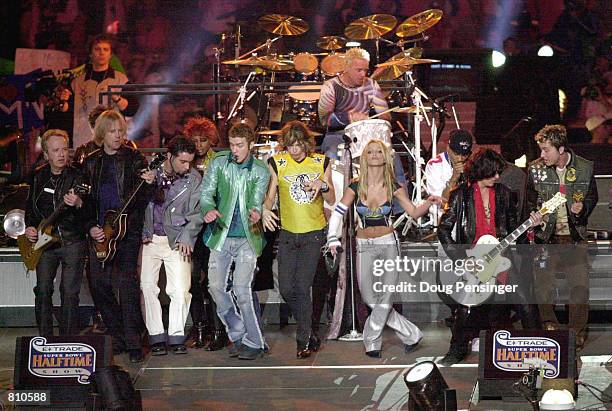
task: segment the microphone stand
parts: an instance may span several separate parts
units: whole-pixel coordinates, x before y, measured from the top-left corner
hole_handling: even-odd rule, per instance
[[[239,95],[231,110],[229,115],[225,122],[226,126],[232,118],[236,115],[237,111],[237,106],[239,111],[242,111],[244,106],[245,101],[249,101],[256,94],[256,89],[251,93],[247,99],[246,94],[246,88],[251,79],[252,76],[256,74],[256,72],[250,72],[244,84],[238,91]]]
[[[220,59],[221,55],[224,51],[225,34],[221,34],[221,42],[220,46],[214,48],[215,64],[213,64],[213,90],[220,90]],[[213,119],[217,124],[217,126],[219,129],[221,120],[223,120],[223,115],[221,111],[221,107],[219,94],[215,92],[214,97],[214,113]]]
[[[354,208],[352,205],[348,211],[348,224],[346,237],[347,247],[344,248],[347,254],[349,268],[348,275],[350,279],[351,313],[352,327],[350,332],[338,338],[339,341],[353,342],[358,341],[363,341],[363,334],[358,332],[356,325],[356,312],[354,278],[353,238],[354,226]],[[353,162],[350,144],[351,143],[350,139],[345,136],[344,139],[345,140],[344,161],[345,165],[348,169],[348,176],[350,182],[353,178]]]

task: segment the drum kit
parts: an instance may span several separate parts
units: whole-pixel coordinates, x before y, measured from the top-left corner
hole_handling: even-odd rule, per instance
[[[322,36],[315,42],[317,50],[295,52],[291,51],[281,54],[272,52],[272,45],[281,38],[299,36],[309,32],[309,23],[298,17],[279,14],[264,15],[257,20],[258,28],[277,37],[270,38],[253,49],[241,54],[239,49],[235,50],[235,59],[221,61],[218,53],[217,60],[222,67],[247,68],[251,71],[237,101],[226,120],[226,124],[238,115],[243,116],[244,104],[255,95],[246,93],[247,83],[257,81],[251,73],[262,74],[266,84],[262,96],[265,100],[262,109],[258,110],[258,122],[261,129],[269,129],[272,122],[295,118],[305,122],[311,129],[321,131],[317,110],[321,87],[321,82],[341,74],[345,67],[345,52],[348,41],[374,41],[376,46],[376,70],[371,77],[377,80],[395,80],[411,70],[414,65],[434,63],[438,61],[422,58],[423,48],[417,47],[419,43],[428,39],[423,33],[442,19],[442,11],[433,8],[413,16],[398,24],[397,18],[387,14],[376,14],[360,18],[350,23],[344,30],[344,37],[333,35]],[[402,50],[384,63],[379,61],[381,43],[401,49]],[[398,40],[394,42],[383,37],[393,31]],[[278,82],[278,78],[298,81]],[[283,99],[276,98],[277,94],[284,94]],[[413,48],[405,48],[406,44],[413,44]],[[408,99],[403,97],[402,101],[406,103]]]

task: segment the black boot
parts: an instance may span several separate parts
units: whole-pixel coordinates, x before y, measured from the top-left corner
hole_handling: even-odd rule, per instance
[[[207,332],[206,334],[207,327],[201,322],[199,322],[194,325],[195,330],[194,331],[194,341],[192,345],[193,348],[199,349],[205,347]]]
[[[208,343],[205,348],[206,351],[217,351],[222,349],[226,347],[228,343],[228,337],[225,330],[214,330],[211,335]]]

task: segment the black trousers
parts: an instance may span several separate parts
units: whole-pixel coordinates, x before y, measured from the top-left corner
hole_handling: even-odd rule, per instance
[[[99,310],[110,334],[113,338],[113,344],[129,350],[141,348],[141,339],[140,332],[142,324],[139,278],[137,271],[137,259],[141,244],[141,232],[137,230],[127,232],[126,237],[117,244],[117,250],[113,260],[105,262],[104,267],[96,258],[94,249],[90,246],[90,286],[94,303]],[[113,272],[116,272],[117,290],[113,286]],[[116,290],[118,294],[118,301],[115,295]]]
[[[86,250],[86,241],[82,241],[55,248],[44,251],[36,268],[37,283],[34,289],[35,299],[35,313],[40,336],[53,336],[53,309],[52,298],[54,291],[54,282],[58,268],[61,264],[62,268],[60,288],[61,302],[61,312],[59,322],[59,335],[68,335],[78,333],[78,319],[79,295],[81,287]]]
[[[279,238],[278,265],[278,274],[280,293],[289,306],[297,323],[296,341],[302,345],[308,343],[312,329],[312,311],[311,288],[321,253],[320,249],[325,241],[325,231],[321,230],[299,234],[289,232],[282,229]]]
[[[190,306],[190,312],[193,324],[202,323],[211,330],[220,331],[225,330],[225,327],[216,314],[216,305],[208,290],[208,263],[210,255],[210,251],[203,242],[202,236],[205,229],[205,226],[198,235],[192,256],[191,286],[190,291],[192,298]]]

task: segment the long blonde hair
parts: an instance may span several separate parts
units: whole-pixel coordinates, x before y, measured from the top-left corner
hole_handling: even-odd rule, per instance
[[[377,145],[382,148],[384,160],[383,181],[383,185],[387,192],[387,198],[390,203],[393,199],[393,190],[395,178],[393,163],[393,158],[390,150],[382,140],[373,139],[366,144],[360,157],[360,171],[358,191],[359,198],[363,201],[367,201],[368,184],[370,183],[369,178],[367,152],[370,146]]]

